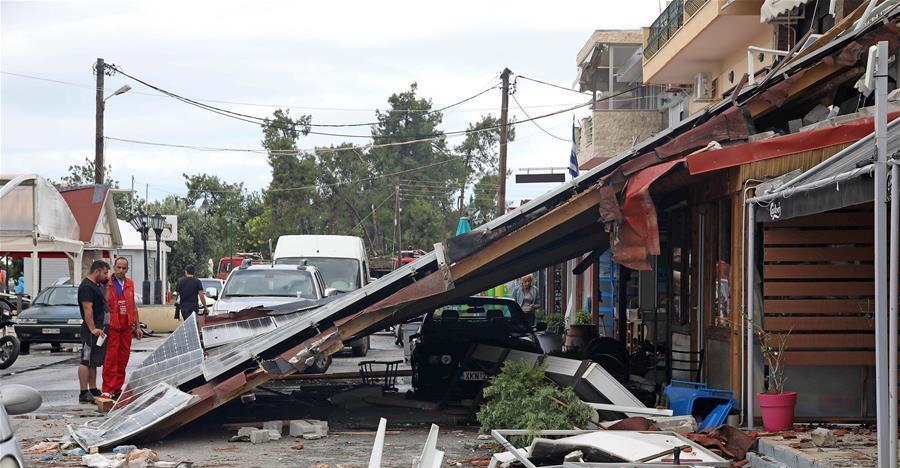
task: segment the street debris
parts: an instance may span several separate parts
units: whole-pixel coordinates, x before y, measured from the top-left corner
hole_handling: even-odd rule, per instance
[[[328,421],[312,420],[291,420],[289,427],[289,434],[293,437],[301,437],[306,440],[313,440],[322,438],[328,435]]]
[[[23,453],[28,454],[39,454],[54,453],[60,450],[60,444],[57,442],[44,441],[32,446],[22,450]]]
[[[837,443],[837,438],[834,432],[828,429],[819,427],[809,433],[813,444],[818,447],[834,447]]]

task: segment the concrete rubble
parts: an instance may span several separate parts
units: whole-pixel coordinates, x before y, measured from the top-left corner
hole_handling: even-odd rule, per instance
[[[327,436],[328,432],[328,421],[312,420],[292,420],[289,425],[289,432],[292,437],[300,437],[306,440],[313,440],[322,438]]]

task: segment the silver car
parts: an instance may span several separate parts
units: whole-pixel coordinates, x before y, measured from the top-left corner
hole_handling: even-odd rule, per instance
[[[303,300],[315,301],[337,293],[335,289],[325,289],[321,274],[315,267],[299,265],[249,265],[232,270],[227,279],[218,298],[211,311],[211,315],[235,312],[258,306],[268,307]]]

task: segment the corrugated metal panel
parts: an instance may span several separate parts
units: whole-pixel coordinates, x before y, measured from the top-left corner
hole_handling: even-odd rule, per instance
[[[40,258],[41,266],[41,282],[40,286],[41,290],[53,285],[64,278],[68,278],[70,282],[72,273],[70,268],[68,259],[60,258]]]

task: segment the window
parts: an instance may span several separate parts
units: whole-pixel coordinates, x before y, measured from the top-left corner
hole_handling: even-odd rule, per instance
[[[598,94],[598,99],[607,97],[609,95],[629,89],[633,84],[620,82],[616,79],[621,69],[636,52],[640,49],[640,45],[632,44],[613,45],[609,44],[598,44],[596,54],[597,54],[594,77],[593,88]],[[643,108],[638,104],[644,100],[633,92],[596,103],[595,110],[625,109]]]
[[[221,297],[253,297],[257,296],[276,297],[291,297],[311,299],[318,299],[312,276],[309,272],[300,270],[257,269],[259,270],[237,270],[230,276]]]

